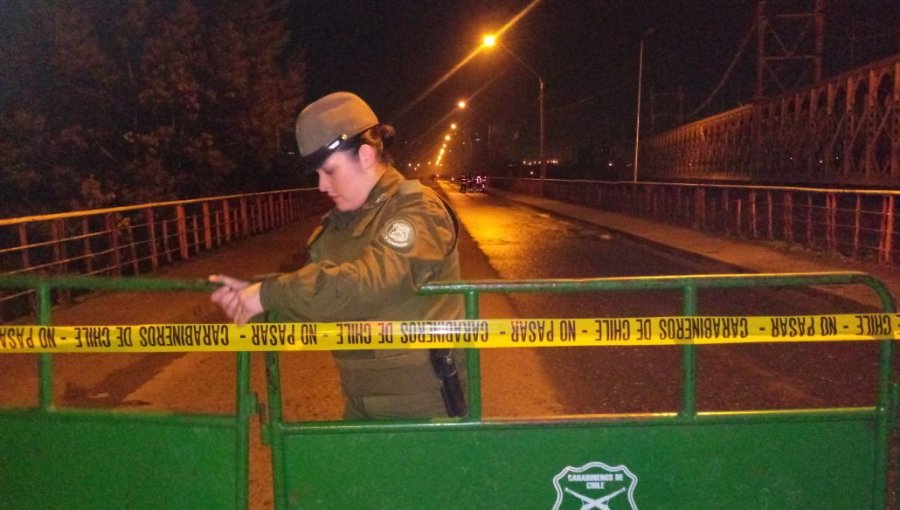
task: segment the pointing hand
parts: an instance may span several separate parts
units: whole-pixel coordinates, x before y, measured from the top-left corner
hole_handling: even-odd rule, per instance
[[[211,301],[217,304],[236,325],[244,325],[253,317],[264,311],[260,298],[260,283],[252,283],[224,275],[210,275],[208,281],[222,285],[211,294]]]

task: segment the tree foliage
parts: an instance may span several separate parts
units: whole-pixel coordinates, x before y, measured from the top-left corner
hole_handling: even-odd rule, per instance
[[[122,0],[114,3],[107,0],[14,1],[8,22],[15,25],[0,42],[0,159],[0,217],[78,209],[290,186],[295,183],[274,182],[280,157],[290,150],[292,123],[303,97],[305,78],[304,54],[292,41],[285,10],[272,0]]]

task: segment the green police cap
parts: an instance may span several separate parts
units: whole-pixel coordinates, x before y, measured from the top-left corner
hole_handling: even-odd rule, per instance
[[[379,124],[377,117],[369,106],[358,96],[349,92],[336,92],[325,96],[307,105],[298,116],[296,123],[296,135],[301,157],[307,170],[313,170],[319,167],[324,160],[347,140]]]

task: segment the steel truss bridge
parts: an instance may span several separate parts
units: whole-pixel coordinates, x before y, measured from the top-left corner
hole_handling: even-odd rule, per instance
[[[759,184],[808,184],[880,187],[895,187],[900,184],[900,54],[888,59],[859,68],[823,82],[776,97],[766,99],[682,126],[649,138],[641,143],[640,164],[640,180],[732,181]]]

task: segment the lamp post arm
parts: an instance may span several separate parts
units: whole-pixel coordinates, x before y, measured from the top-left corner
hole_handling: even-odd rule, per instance
[[[543,80],[541,76],[530,66],[515,53],[504,45],[498,43],[498,45],[508,53],[525,68],[536,77],[539,81],[543,88]]]
[[[640,132],[641,110],[642,81],[643,67],[644,41],[643,37],[640,42],[639,59],[638,88],[637,92],[635,141],[634,148],[633,171],[633,182],[637,183],[639,175],[638,173],[639,157]]]
[[[546,177],[545,137],[544,106],[544,93],[545,85],[543,80],[539,73],[526,63],[515,53],[504,45],[499,44],[499,46],[512,56],[515,60],[535,76],[539,82],[539,149],[540,171],[540,194],[544,196],[544,181]]]

